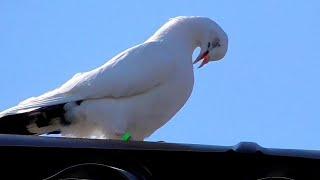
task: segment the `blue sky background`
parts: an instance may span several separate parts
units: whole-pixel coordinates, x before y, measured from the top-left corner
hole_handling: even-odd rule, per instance
[[[246,0],[242,1],[174,1],[170,0],[154,1],[93,1],[78,0],[58,1],[43,0],[31,1],[0,0],[0,7],[0,93],[0,109],[3,110],[15,105],[20,101],[31,96],[39,95],[60,85],[78,72],[87,71],[101,65],[118,53],[145,40],[170,18],[181,15],[207,16],[218,22],[229,35],[229,50],[224,60],[209,65],[195,72],[196,81],[192,96],[182,110],[168,123],[147,140],[151,141],[163,140],[170,142],[209,144],[222,145],[233,145],[241,141],[253,141],[267,147],[315,149],[320,149],[319,81],[320,71],[320,35],[320,1],[273,0],[257,1]]]

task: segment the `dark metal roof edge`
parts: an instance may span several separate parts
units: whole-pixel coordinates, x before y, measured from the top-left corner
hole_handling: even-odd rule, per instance
[[[133,141],[127,142],[115,140],[87,139],[72,138],[54,137],[29,136],[25,135],[8,135],[0,134],[0,147],[28,147],[51,148],[75,148],[98,149],[123,150],[146,150],[169,151],[179,151],[202,152],[231,152],[251,154],[263,154],[273,156],[295,157],[304,158],[316,159],[320,159],[320,151],[316,150],[308,150],[286,149],[264,148],[255,143],[249,142],[242,142],[234,146],[219,146],[211,145],[191,144],[173,143],[151,142],[143,142]]]
[[[55,148],[78,148],[101,149],[129,150],[149,150],[172,151],[186,151],[209,152],[224,152],[230,149],[232,147],[216,146],[208,145],[186,144],[171,143],[140,141],[133,141],[127,142],[116,140],[93,139],[75,138],[51,137],[34,136],[22,135],[8,135],[0,134],[0,147],[32,147]]]

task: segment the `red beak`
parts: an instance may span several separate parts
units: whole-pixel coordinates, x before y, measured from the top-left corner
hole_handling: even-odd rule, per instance
[[[206,51],[196,59],[193,63],[194,64],[198,62],[203,59],[202,63],[201,64],[198,68],[200,68],[209,62],[210,59],[209,52],[208,50]]]

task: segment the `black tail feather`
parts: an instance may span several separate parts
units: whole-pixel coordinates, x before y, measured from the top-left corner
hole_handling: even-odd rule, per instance
[[[51,119],[56,118],[60,118],[60,121],[62,125],[69,125],[70,123],[65,120],[64,116],[65,110],[64,112],[63,106],[66,104],[57,104],[59,105],[55,105],[41,108],[28,112],[19,114],[8,115],[1,118],[0,119],[0,134],[9,134],[30,135],[34,135],[34,133],[29,132],[27,128],[28,125],[35,122],[38,127],[42,127],[49,126],[50,124]],[[55,133],[57,132],[53,132],[51,133]]]

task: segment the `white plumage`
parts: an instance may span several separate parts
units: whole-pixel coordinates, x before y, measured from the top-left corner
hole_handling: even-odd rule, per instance
[[[177,17],[170,20],[165,24],[151,37],[146,41],[122,52],[103,65],[91,71],[77,74],[59,88],[37,97],[30,98],[11,108],[0,113],[0,117],[36,111],[40,108],[60,104],[64,104],[65,113],[63,115],[70,125],[64,126],[59,123],[59,118],[52,119],[49,126],[39,127],[34,123],[30,123],[27,127],[30,132],[38,134],[43,134],[60,129],[62,136],[77,137],[88,137],[118,139],[128,132],[132,135],[133,140],[144,140],[173,117],[187,101],[193,89],[193,74],[192,53],[197,46],[201,48],[200,54],[196,61],[204,58],[203,64],[213,60],[218,60],[224,57],[228,46],[228,39],[226,34],[214,21],[204,17]]]

